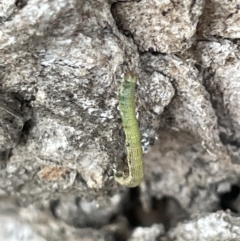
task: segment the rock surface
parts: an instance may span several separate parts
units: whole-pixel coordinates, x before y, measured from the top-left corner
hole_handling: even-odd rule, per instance
[[[224,240],[235,240],[239,232],[239,220],[233,214],[218,210],[229,209],[239,214],[240,189],[239,184],[240,111],[239,80],[240,76],[239,1],[196,1],[144,0],[140,1],[104,0],[16,0],[1,0],[0,5],[0,188],[2,193],[0,212],[0,223],[5,223],[0,228],[0,240],[19,240],[22,230],[27,236],[26,240],[101,240],[136,240],[143,236],[147,240],[210,240],[217,240],[224,233]],[[130,69],[138,76],[136,96],[136,113],[141,131],[145,165],[145,180],[138,189],[129,190],[116,184],[113,177],[114,171],[122,167],[125,154],[125,139],[118,109],[118,95],[122,74]],[[7,195],[17,198],[17,202],[10,202]],[[15,231],[9,237],[7,231],[9,226]]]

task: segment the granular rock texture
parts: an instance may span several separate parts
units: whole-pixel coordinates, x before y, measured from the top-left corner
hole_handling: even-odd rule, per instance
[[[156,0],[144,0],[142,1],[120,1],[113,6],[112,11],[118,26],[123,32],[126,32],[133,36],[134,41],[138,46],[140,51],[148,51],[150,50],[168,53],[183,51],[189,48],[193,42],[197,24],[203,8],[204,2],[203,0],[198,1],[184,0],[186,1]],[[149,29],[146,33],[145,29]]]
[[[236,39],[240,37],[240,15],[239,17],[240,2],[239,0],[235,1],[225,1],[211,0],[205,2],[204,10],[199,23],[199,32],[206,36],[217,36],[227,38]]]
[[[240,231],[240,221],[239,217],[235,217],[228,213],[220,212],[211,214],[199,215],[193,219],[187,222],[180,224],[174,229],[170,230],[169,235],[170,240],[183,241],[199,241],[203,240],[216,241],[226,240],[231,241],[235,241],[239,239]]]
[[[16,240],[35,241],[49,241],[47,240],[56,241],[72,240],[75,241],[83,240],[100,241],[113,241],[114,239],[113,234],[107,231],[103,230],[99,231],[89,228],[78,229],[68,225],[61,221],[54,219],[52,216],[45,212],[42,212],[33,207],[23,208],[18,206],[14,200],[11,200],[5,197],[1,196],[0,199],[0,220],[1,224],[0,229],[0,234],[1,240],[8,241]]]
[[[171,80],[176,91],[174,98],[168,108],[162,120],[165,126],[168,126],[168,130],[159,132],[159,141],[153,149],[146,155],[146,172],[147,180],[151,180],[149,186],[147,195],[151,194],[160,198],[167,196],[173,196],[180,201],[181,205],[189,211],[200,210],[206,211],[206,207],[212,210],[218,209],[218,195],[216,191],[220,181],[228,179],[232,183],[237,182],[240,170],[239,165],[232,162],[231,156],[235,154],[238,157],[234,152],[227,151],[221,140],[221,123],[216,114],[211,101],[211,97],[203,85],[205,80],[196,67],[174,56],[170,56],[145,54],[141,58],[141,62],[144,69],[149,72],[157,72],[167,77]],[[225,93],[238,91],[237,88],[232,89],[233,80],[231,84],[225,85]],[[235,100],[233,110],[237,112]],[[215,53],[216,61],[221,61]],[[231,104],[227,106],[230,108]]]
[[[240,53],[238,45],[236,45],[229,41],[225,40],[226,41],[215,41],[209,42],[207,41],[198,43],[197,47],[200,59],[199,60],[205,70],[204,74],[205,78],[205,85],[211,96],[213,105],[216,110],[219,126],[220,136],[222,143],[226,145],[232,158],[232,162],[239,164],[240,162],[239,156],[240,124],[240,118],[239,107],[240,101],[239,90],[240,86],[239,82],[240,72]]]
[[[10,20],[1,26],[1,65],[4,72],[1,82],[2,90],[10,94],[18,93],[23,100],[22,104],[16,99],[11,100],[18,111],[20,116],[25,117],[25,113],[22,112],[23,106],[26,102],[30,102],[31,120],[31,125],[22,129],[23,134],[27,132],[27,136],[23,141],[12,134],[20,131],[9,127],[9,119],[17,119],[8,109],[1,109],[2,115],[6,116],[2,128],[5,138],[0,141],[5,143],[3,151],[11,149],[10,159],[6,168],[1,171],[0,187],[11,193],[18,193],[23,196],[21,201],[26,202],[61,192],[70,192],[73,188],[76,193],[86,188],[95,189],[103,188],[105,181],[113,174],[112,169],[118,158],[117,149],[123,149],[118,146],[123,145],[124,140],[122,135],[122,144],[119,140],[119,115],[117,109],[117,95],[120,77],[123,70],[120,71],[120,66],[125,60],[129,68],[136,68],[138,56],[133,43],[118,33],[110,12],[110,5],[103,1],[83,2],[72,1],[67,3],[63,1],[28,1],[27,5],[20,9],[14,9],[20,12],[12,15]],[[3,102],[10,105],[10,101],[3,97]],[[39,186],[34,188],[33,183]],[[125,39],[126,43],[119,39]],[[10,132],[10,136],[6,134]]]
[[[219,234],[226,232],[225,240],[233,240],[238,232],[238,220],[229,213],[215,211],[228,208],[239,214],[240,113],[239,80],[240,76],[239,19],[239,1],[177,1],[173,1],[72,0],[1,0],[0,6],[0,191],[4,196],[0,215],[1,223],[10,223],[19,230],[33,230],[32,225],[37,224],[37,218],[27,222],[21,212],[53,216],[57,219],[47,223],[54,226],[56,233],[48,231],[45,236],[35,231],[29,236],[33,240],[60,240],[61,230],[65,230],[64,240],[85,240],[135,240],[144,235],[146,240],[168,239],[183,240],[218,240]],[[115,171],[124,165],[125,152],[125,139],[118,109],[118,96],[122,73],[133,70],[138,78],[135,100],[145,164],[145,179],[138,189],[129,190],[116,184],[113,177]],[[7,195],[15,196],[21,205],[35,205],[24,209],[15,204],[10,208],[14,213],[2,212],[8,203]],[[6,238],[6,226],[1,226],[0,239]],[[222,229],[211,234],[212,227],[218,223]],[[210,224],[204,227],[197,225],[203,221]],[[69,232],[82,233],[73,238]],[[191,226],[188,235],[181,232]],[[181,221],[191,218],[186,224]],[[192,215],[200,211],[199,217]]]

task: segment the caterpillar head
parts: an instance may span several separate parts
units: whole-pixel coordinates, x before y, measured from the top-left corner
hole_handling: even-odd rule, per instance
[[[126,81],[132,83],[136,83],[137,79],[135,74],[133,73],[135,72],[129,71],[125,73],[123,78],[125,82]]]

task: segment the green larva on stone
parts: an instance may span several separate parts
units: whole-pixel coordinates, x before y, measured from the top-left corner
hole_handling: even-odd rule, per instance
[[[135,187],[139,185],[143,179],[144,175],[144,171],[143,158],[141,143],[141,137],[135,112],[135,105],[134,98],[135,94],[136,78],[135,74],[132,72],[128,72],[124,74],[122,81],[119,96],[119,108],[126,139],[127,162],[128,166],[128,173],[118,172],[115,175],[115,180],[119,183],[124,186],[131,187]]]

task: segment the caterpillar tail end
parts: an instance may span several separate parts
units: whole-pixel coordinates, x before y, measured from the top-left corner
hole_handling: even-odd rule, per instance
[[[115,180],[120,184],[123,186],[129,187],[130,188],[137,187],[143,180],[144,176],[143,174],[138,176],[134,178],[131,176],[125,177],[123,174],[117,173],[115,175]]]

